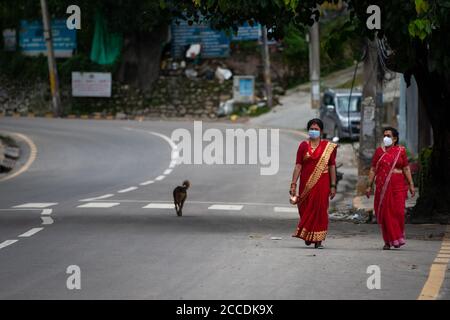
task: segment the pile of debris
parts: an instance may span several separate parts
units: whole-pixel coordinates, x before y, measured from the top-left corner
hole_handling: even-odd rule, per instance
[[[356,224],[371,224],[376,223],[376,219],[371,211],[366,210],[362,209],[350,209],[348,210],[338,210],[334,212],[329,212],[329,219],[336,221],[343,221],[352,222]]]
[[[20,150],[17,146],[13,144],[8,142],[9,139],[0,139],[0,172],[7,172],[11,171],[14,167],[16,162],[18,159],[20,155]]]

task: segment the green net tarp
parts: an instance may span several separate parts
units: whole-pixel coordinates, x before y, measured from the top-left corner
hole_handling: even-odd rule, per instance
[[[121,51],[122,45],[122,36],[118,34],[109,33],[107,29],[107,23],[104,17],[100,13],[96,13],[96,19],[95,28],[91,52],[90,56],[91,60],[97,63],[102,65],[106,65],[113,64],[119,56]]]

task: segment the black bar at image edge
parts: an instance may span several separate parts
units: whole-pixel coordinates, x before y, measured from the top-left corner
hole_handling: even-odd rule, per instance
[[[82,319],[97,315],[104,317],[107,313],[120,318],[132,319],[137,318],[154,319],[157,315],[159,319],[289,319],[296,315],[304,315],[309,314],[314,315],[351,318],[361,316],[356,310],[365,310],[366,315],[375,316],[386,316],[387,309],[391,317],[397,315],[404,316],[406,311],[418,315],[421,311],[425,312],[431,308],[433,312],[448,311],[450,306],[449,301],[403,301],[397,300],[383,301],[315,300],[275,300],[236,300],[216,301],[188,300],[183,301],[161,300],[144,301],[140,300],[109,300],[51,301],[47,300],[37,301],[2,300],[0,306],[3,312],[10,310],[17,316],[36,313],[37,310],[46,310],[45,315],[51,315],[52,311],[60,319],[64,319],[66,314],[72,318],[78,318]]]

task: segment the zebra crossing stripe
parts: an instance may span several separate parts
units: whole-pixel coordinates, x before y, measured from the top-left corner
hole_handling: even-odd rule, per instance
[[[175,208],[174,204],[166,203],[151,203],[143,207],[145,209],[173,209]]]
[[[295,207],[274,207],[274,212],[287,213],[289,212],[298,213],[298,209]]]
[[[79,206],[76,208],[109,208],[114,207],[120,205],[120,203],[102,202],[90,202],[92,203],[87,203]]]
[[[27,203],[20,205],[12,207],[14,208],[46,208],[57,205],[59,203]]]
[[[242,210],[243,206],[244,205],[222,205],[217,204],[213,205],[212,204],[209,208],[208,206],[208,210],[221,210],[234,211],[238,211]]]

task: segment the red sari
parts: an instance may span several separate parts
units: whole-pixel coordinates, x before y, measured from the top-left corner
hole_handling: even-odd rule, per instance
[[[393,146],[386,149],[380,147],[377,149],[373,158],[372,165],[375,170],[376,178],[376,187],[374,205],[374,209],[378,223],[381,227],[382,232],[385,244],[390,246],[399,247],[405,244],[404,223],[405,225],[405,204],[408,189],[402,169],[409,166],[405,148],[400,146]]]
[[[322,140],[316,150],[312,151],[310,143],[306,141],[302,142],[298,149],[296,163],[302,166],[300,178],[298,210],[300,218],[296,233],[292,237],[297,237],[309,242],[314,243],[323,241],[326,237],[328,228],[328,212],[330,189],[330,178],[328,170],[329,166],[335,165],[336,151],[336,144]]]

